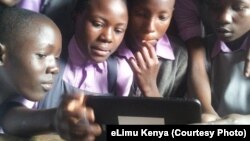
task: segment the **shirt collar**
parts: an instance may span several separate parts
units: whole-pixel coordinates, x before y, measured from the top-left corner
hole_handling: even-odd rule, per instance
[[[163,59],[175,60],[175,55],[174,57],[173,49],[169,40],[169,39],[166,34],[157,42],[156,49],[156,54],[160,57],[165,58]]]
[[[219,54],[221,52],[228,53],[232,52],[230,48],[225,44],[226,43],[220,40],[218,38],[213,49],[211,56],[213,58]],[[250,45],[250,41],[248,37],[247,37],[242,44],[238,50],[247,50],[248,46]]]
[[[68,49],[69,55],[69,59],[70,63],[72,63],[74,65],[82,67],[83,66],[92,65],[98,69],[103,70],[106,65],[106,60],[105,62],[97,63],[93,61],[89,60],[86,59],[86,57],[81,51],[76,41],[75,36],[73,36],[70,41],[69,44]]]
[[[14,98],[10,101],[12,101],[17,102],[21,104],[29,109],[37,109],[38,105],[38,102],[31,101],[21,96],[18,96]]]
[[[134,56],[132,52],[127,46],[125,42],[125,40],[123,40],[119,47],[117,51],[117,54],[122,57],[126,57],[124,58],[128,59],[132,57],[134,57]]]
[[[167,36],[168,35],[164,35],[157,43],[156,48],[156,52],[157,56],[164,58],[164,59],[175,60],[175,55],[174,57],[173,49]],[[126,57],[128,59],[135,56],[133,54],[131,51],[127,46],[125,43],[124,39],[120,46],[118,50],[118,54],[121,56]]]

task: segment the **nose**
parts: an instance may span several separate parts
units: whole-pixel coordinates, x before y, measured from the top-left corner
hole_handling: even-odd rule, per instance
[[[50,56],[47,62],[47,66],[46,73],[57,74],[59,71],[59,65],[56,58],[54,56]]]
[[[233,16],[232,18],[233,14],[232,11],[228,8],[222,10],[221,11],[218,15],[218,22],[221,24],[228,24],[232,22],[233,20]]]
[[[112,42],[113,34],[113,29],[110,27],[106,27],[108,28],[104,28],[101,35],[100,36],[100,40],[103,42],[107,43],[111,43]]]
[[[150,33],[155,32],[155,23],[153,19],[154,18],[148,18],[146,22],[145,23],[145,29],[147,33]]]

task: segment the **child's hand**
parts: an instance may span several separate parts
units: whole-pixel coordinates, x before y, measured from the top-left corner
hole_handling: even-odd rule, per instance
[[[221,118],[217,115],[209,113],[203,113],[201,119],[202,121],[201,122],[203,123],[215,121],[220,119]]]
[[[94,123],[95,119],[94,115],[94,111],[90,107],[86,107],[85,104],[84,98],[85,98],[83,94],[79,94],[75,95],[70,95],[63,97],[63,99],[59,107],[58,108],[55,119],[55,127],[60,136],[68,141],[76,141],[95,140],[95,137],[101,134],[101,128],[98,124]]]
[[[244,71],[244,73],[245,77],[249,77],[250,79],[250,49],[249,47],[248,51],[245,62]]]
[[[142,49],[134,54],[135,58],[136,59],[132,58],[130,60],[131,66],[133,70],[136,77],[137,83],[140,89],[145,96],[158,97],[160,96],[157,86],[156,81],[159,69],[159,65],[160,66],[158,58],[156,54],[154,46],[153,47],[150,43],[144,42],[143,43],[143,47],[140,48]]]

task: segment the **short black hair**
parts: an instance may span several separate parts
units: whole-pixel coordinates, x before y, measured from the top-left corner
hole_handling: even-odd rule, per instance
[[[19,8],[11,7],[7,7],[9,8],[5,8],[0,14],[0,43],[4,45],[8,48],[13,49],[11,48],[15,46],[15,44],[18,44],[21,39],[25,37],[28,33],[30,33],[36,28],[37,24],[32,23],[37,19],[49,19],[44,15],[31,11]]]

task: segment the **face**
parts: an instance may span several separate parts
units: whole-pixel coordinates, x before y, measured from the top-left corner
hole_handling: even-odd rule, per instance
[[[87,58],[96,62],[102,62],[106,60],[118,47],[122,40],[124,36],[125,31],[127,27],[128,18],[128,14],[126,4],[121,0],[90,0],[89,6],[86,10],[81,12],[77,14],[76,19],[76,29],[75,34],[78,45],[83,53]]]
[[[57,27],[56,27],[50,23],[46,23],[46,21],[37,21],[37,27],[30,32],[25,35],[22,40],[17,44],[16,48],[13,48],[7,55],[6,71],[10,77],[11,82],[14,86],[19,94],[21,94],[26,98],[33,101],[37,101],[42,99],[48,91],[52,88],[54,79],[59,70],[57,62],[57,58],[59,57],[61,50],[61,36],[60,32]]]
[[[171,20],[172,14],[174,7],[174,0],[146,0],[142,2],[140,1],[136,2],[130,11],[130,20],[128,29],[129,31],[129,37],[132,37],[135,42],[140,43],[144,40],[154,43],[156,43],[165,33],[169,26]]]
[[[211,10],[213,18],[215,22],[214,24],[216,32],[221,39],[226,42],[230,42],[240,38],[242,36],[247,33],[250,29],[250,0],[211,0]]]

